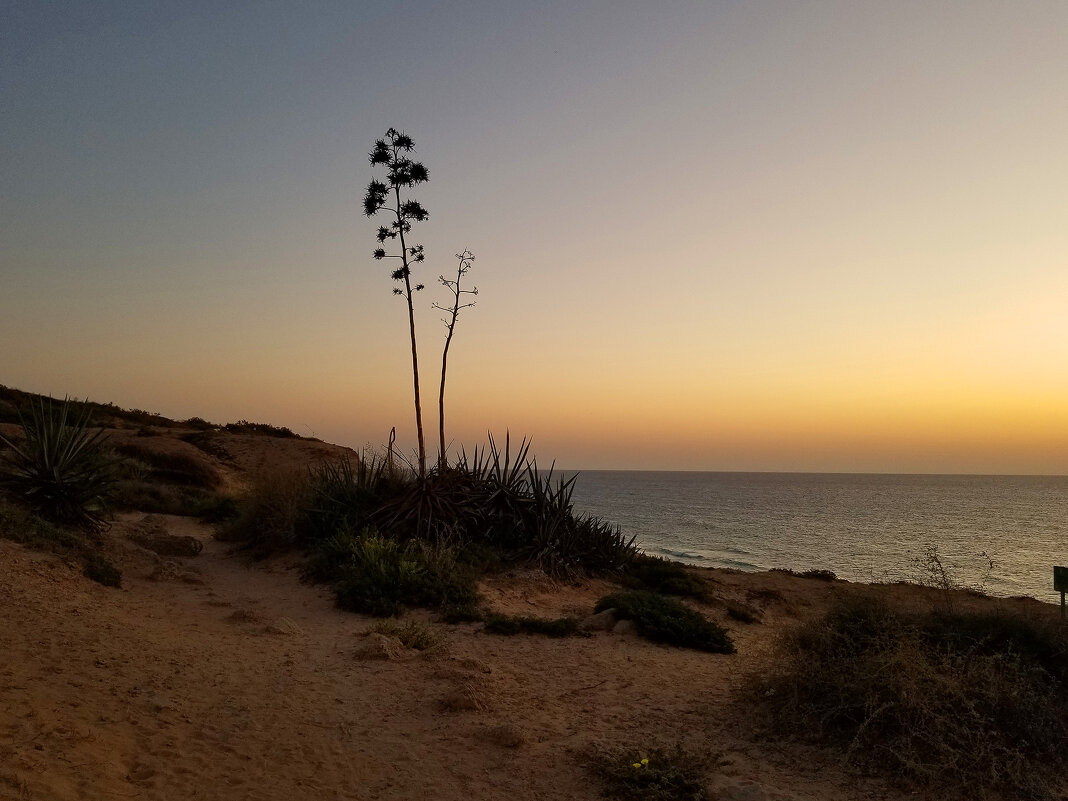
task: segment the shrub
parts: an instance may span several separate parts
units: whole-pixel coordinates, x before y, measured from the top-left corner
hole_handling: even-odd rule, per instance
[[[433,548],[413,539],[404,545],[370,531],[366,531],[345,544],[349,548],[348,559],[338,571],[339,578],[335,582],[337,605],[344,609],[383,617],[399,614],[408,605],[435,608],[464,607],[477,603],[477,591],[473,577],[459,566],[450,550],[444,547]]]
[[[264,423],[253,423],[246,420],[240,420],[235,423],[225,424],[224,429],[229,432],[237,434],[256,434],[279,438],[298,438],[298,435],[288,428],[276,426]]]
[[[698,600],[707,600],[708,594],[704,582],[682,563],[644,554],[637,554],[626,566],[623,577],[624,586],[647,590],[663,594],[694,598]]]
[[[83,573],[86,577],[104,586],[116,588],[121,587],[121,571],[117,568],[107,559],[99,553],[90,553],[86,558],[86,562]]]
[[[312,541],[324,539],[344,530],[356,530],[373,523],[382,516],[380,512],[384,500],[395,487],[384,461],[372,456],[354,461],[346,458],[320,464],[311,469],[309,478],[310,496],[307,513],[306,537]]]
[[[0,479],[35,510],[58,522],[75,524],[91,529],[102,528],[114,479],[112,466],[103,452],[103,431],[89,429],[89,411],[85,408],[77,409],[72,401],[65,399],[61,404],[41,398],[37,404],[31,406],[28,416],[20,416],[24,440],[17,444],[0,435],[0,442],[12,450],[0,464]]]
[[[128,457],[149,468],[149,477],[152,481],[205,489],[214,489],[220,485],[220,478],[213,466],[191,454],[159,449],[136,442],[126,442],[116,446],[115,451],[124,456]]]
[[[1068,632],[1063,628],[1009,614],[901,614],[868,597],[842,600],[822,619],[803,626],[784,642],[780,673],[756,683],[757,696],[771,713],[775,728],[793,730],[844,749],[848,760],[900,780],[931,789],[941,797],[985,797],[1044,798],[1061,789],[1058,784],[1068,765],[1063,745],[1068,739]]]
[[[300,530],[309,501],[310,491],[307,474],[299,471],[274,470],[263,472],[256,476],[248,494],[239,504],[239,514],[216,533],[217,539],[236,543],[258,559],[279,551],[290,549],[298,544]]]
[[[596,613],[613,607],[620,618],[633,620],[640,635],[653,641],[715,653],[733,653],[735,649],[727,631],[676,600],[646,591],[625,591],[604,596],[596,603]]]
[[[604,795],[622,801],[702,801],[708,797],[705,788],[705,778],[710,760],[708,756],[686,751],[680,744],[671,750],[659,748],[646,749],[629,747],[603,751],[593,754],[589,764],[604,784]]]
[[[0,497],[0,537],[34,548],[59,553],[65,553],[82,548],[84,535],[79,535],[77,531],[54,523],[35,514],[27,508],[13,504]]]
[[[485,623],[484,631],[488,633],[507,636],[521,634],[538,634],[554,638],[561,638],[580,634],[578,622],[572,618],[547,619],[527,616],[510,616],[498,614],[489,614],[484,617]]]

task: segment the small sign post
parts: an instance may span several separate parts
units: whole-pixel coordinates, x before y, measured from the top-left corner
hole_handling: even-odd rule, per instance
[[[1053,570],[1054,574],[1054,587],[1055,591],[1059,591],[1061,595],[1061,617],[1065,618],[1065,595],[1068,590],[1068,567],[1064,566],[1054,566]]]

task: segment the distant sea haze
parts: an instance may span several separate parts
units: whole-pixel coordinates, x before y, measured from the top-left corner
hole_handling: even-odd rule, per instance
[[[862,582],[917,581],[925,579],[923,561],[926,550],[934,547],[954,581],[999,596],[1027,595],[1046,601],[1060,601],[1052,588],[1052,566],[1068,564],[1068,477],[740,473],[701,472],[582,471],[577,480],[574,495],[576,509],[618,524],[645,552],[693,564],[753,571],[775,568],[833,570],[840,578]]]

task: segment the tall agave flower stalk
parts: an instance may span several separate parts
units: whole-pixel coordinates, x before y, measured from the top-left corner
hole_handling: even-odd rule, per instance
[[[20,413],[23,441],[15,442],[0,435],[0,440],[10,451],[0,462],[0,480],[37,511],[56,520],[95,529],[103,528],[108,498],[114,482],[114,474],[103,452],[104,434],[102,429],[92,430],[89,425],[90,409],[86,407],[80,410],[66,397],[61,404],[43,399],[30,407],[28,415]]]

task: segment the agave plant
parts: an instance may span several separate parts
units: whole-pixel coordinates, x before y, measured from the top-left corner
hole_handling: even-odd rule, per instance
[[[61,404],[42,397],[36,405],[31,405],[28,416],[20,412],[23,440],[16,443],[0,435],[0,442],[10,450],[0,461],[0,480],[37,511],[57,521],[98,529],[103,528],[107,499],[114,482],[113,467],[103,452],[104,438],[102,429],[92,430],[89,425],[90,410],[87,406],[80,410],[66,397]]]

